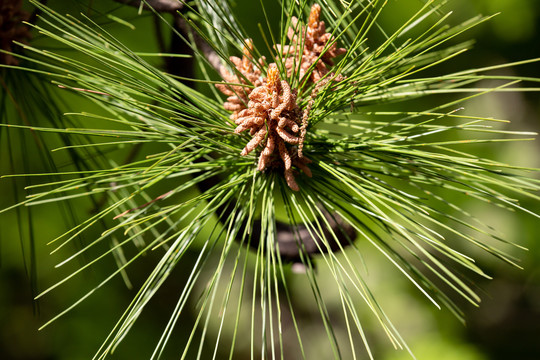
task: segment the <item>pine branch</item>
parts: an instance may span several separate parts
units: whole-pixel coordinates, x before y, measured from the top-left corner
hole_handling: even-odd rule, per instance
[[[370,246],[436,306],[446,306],[458,316],[462,316],[447,291],[476,306],[481,300],[460,270],[489,278],[464,250],[469,244],[515,266],[516,259],[484,239],[501,242],[500,236],[467,212],[458,200],[470,198],[514,211],[519,210],[540,217],[520,204],[518,197],[540,200],[540,184],[522,169],[462,151],[466,143],[501,143],[531,136],[491,127],[499,120],[461,114],[461,103],[479,95],[514,89],[519,78],[509,76],[505,85],[487,89],[473,85],[487,69],[473,69],[448,75],[420,73],[464,52],[468,43],[442,48],[446,42],[488,18],[478,17],[457,26],[445,25],[446,14],[431,22],[445,1],[429,1],[388,35],[377,20],[389,2],[331,2],[308,9],[296,1],[283,2],[279,37],[275,40],[269,16],[267,47],[277,58],[266,59],[244,31],[225,1],[195,1],[188,11],[175,14],[175,24],[168,24],[196,54],[211,59],[196,63],[210,92],[202,93],[144,60],[92,19],[67,17],[34,2],[43,12],[43,26],[34,26],[41,34],[74,51],[60,51],[24,46],[28,70],[47,75],[61,90],[75,93],[102,107],[92,115],[85,110],[65,116],[85,119],[76,126],[45,126],[6,124],[0,128],[23,129],[85,139],[79,143],[61,147],[91,157],[94,167],[56,173],[50,181],[28,186],[29,196],[5,210],[71,200],[103,194],[106,201],[97,211],[51,242],[55,254],[85,233],[100,234],[61,262],[60,267],[86,254],[93,256],[88,263],[42,293],[48,293],[113,254],[119,268],[46,325],[71,310],[150,251],[162,249],[159,260],[95,356],[103,359],[115,349],[165,282],[185,256],[195,253],[196,260],[152,356],[159,358],[180,315],[198,294],[196,321],[184,347],[184,359],[194,350],[200,359],[209,339],[215,338],[215,358],[231,313],[235,339],[247,308],[251,329],[251,358],[259,348],[263,357],[289,358],[283,315],[291,316],[303,357],[300,317],[295,319],[294,310],[302,301],[291,299],[287,260],[303,265],[304,280],[335,359],[343,356],[343,347],[356,348],[355,341],[362,341],[369,356],[373,357],[363,326],[362,302],[396,347],[408,348],[375,298],[358,263],[364,246]],[[123,149],[152,143],[146,156],[120,165],[97,150],[102,148]],[[423,107],[421,101],[410,102],[421,109],[411,110],[400,102],[419,99],[428,94],[450,94],[464,91],[465,97]],[[325,302],[329,295],[340,304],[348,338],[345,342],[334,328],[335,311]],[[314,269],[315,262],[324,266],[332,287],[320,284]],[[224,81],[216,85],[211,69],[219,69]],[[134,244],[130,259],[122,255],[123,248]],[[241,60],[228,50],[244,48]],[[234,339],[226,350],[234,357]],[[108,228],[93,233],[106,220]],[[305,156],[312,162],[297,162]],[[221,61],[230,66],[222,71]]]
[[[218,72],[219,72],[222,66],[222,62],[221,59],[214,49],[196,32],[187,24],[184,18],[177,14],[176,14],[174,18],[175,25],[180,29],[181,29],[183,34],[188,38],[192,38],[195,43],[197,47],[208,61],[211,66]]]
[[[212,66],[217,72],[221,67],[221,59],[210,45],[188,25],[182,16],[180,16],[178,12],[185,8],[182,2],[175,0],[114,0],[129,6],[140,8],[141,7],[146,10],[151,10],[160,13],[171,13],[174,17],[174,23],[177,28],[180,29],[185,39],[189,39],[192,38],[196,46],[201,52]]]
[[[280,253],[283,260],[287,262],[295,262],[297,271],[301,271],[302,267],[301,257],[299,253],[298,244],[302,244],[303,250],[307,256],[312,256],[318,254],[319,250],[315,244],[320,240],[312,237],[306,229],[305,225],[298,225],[294,226],[284,223],[278,222],[277,240],[280,245]],[[172,12],[174,15],[174,23],[177,28],[181,30],[182,34],[188,38],[192,38],[198,48],[203,54],[215,70],[219,72],[222,68],[222,63],[221,59],[211,46],[196,32],[189,26],[184,18],[177,13],[182,8],[182,4],[178,5],[176,1],[149,1],[145,5],[145,9],[150,9],[149,6],[155,11],[160,12]],[[331,225],[332,230],[337,236],[335,245],[331,246],[333,251],[338,249],[337,243],[344,247],[348,246],[354,237],[354,230],[346,224],[340,223],[333,221]],[[188,66],[168,66],[168,71],[172,74],[176,74],[186,78],[191,78],[193,73]],[[204,192],[216,184],[220,179],[210,179],[200,182],[199,186],[200,192]],[[254,238],[258,239],[260,232],[261,223],[257,221],[251,225],[253,229]],[[141,1],[115,0],[128,5],[137,7],[140,6]],[[222,208],[220,212],[227,214],[232,210]],[[252,242],[253,247],[258,246],[256,242]],[[182,51],[189,50],[183,47]],[[181,70],[184,73],[176,73]],[[170,51],[175,52],[174,48]]]

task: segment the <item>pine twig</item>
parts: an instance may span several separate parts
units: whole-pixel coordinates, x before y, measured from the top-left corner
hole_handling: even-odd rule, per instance
[[[278,223],[279,228],[277,235],[277,240],[280,245],[280,254],[284,261],[291,261],[297,265],[297,269],[301,268],[300,251],[297,245],[297,241],[303,244],[304,252],[310,256],[319,253],[318,247],[315,245],[318,240],[312,238],[305,225],[300,225],[293,227],[287,224]],[[169,12],[174,14],[174,25],[178,29],[185,35],[191,36],[197,47],[216,71],[220,72],[222,66],[220,57],[206,41],[192,29],[182,17],[177,12],[182,9],[182,4],[173,0],[150,0],[143,3],[143,8],[149,10],[151,6],[155,12]],[[336,223],[331,226],[342,246],[347,246],[353,236],[350,227],[345,226],[345,231],[342,231],[341,224]],[[141,4],[141,0],[114,0],[130,6],[139,7]],[[256,222],[253,226],[253,232],[260,232],[260,223]],[[210,184],[200,184],[203,188],[210,187]],[[292,247],[287,244],[293,244]]]
[[[217,54],[209,44],[189,26],[183,18],[177,12],[183,9],[183,3],[176,0],[147,0],[143,2],[142,0],[114,0],[117,2],[130,6],[139,8],[141,7],[146,10],[152,10],[159,13],[170,13],[174,15],[174,22],[176,27],[182,31],[183,35],[192,37],[197,47],[205,57],[213,68],[219,71],[221,64],[221,60]]]
[[[211,46],[198,34],[192,29],[182,17],[177,14],[175,16],[175,24],[184,34],[192,37],[197,47],[202,53],[212,67],[213,67],[218,73],[221,67],[221,59]]]

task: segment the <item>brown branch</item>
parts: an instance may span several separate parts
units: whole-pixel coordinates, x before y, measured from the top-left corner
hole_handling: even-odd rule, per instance
[[[187,23],[180,15],[175,15],[175,21],[176,25],[183,33],[191,36],[197,47],[202,53],[212,67],[219,73],[221,66],[221,59],[211,46],[198,34]]]
[[[189,26],[185,20],[177,12],[182,9],[184,4],[179,0],[145,0],[144,3],[142,0],[113,0],[119,3],[125,4],[129,6],[140,7],[142,2],[143,9],[148,10],[152,10],[160,13],[164,12],[173,14],[176,27],[180,29],[185,37],[191,36],[197,47],[208,61],[208,62],[218,73],[221,67],[221,60],[219,56],[209,44]]]

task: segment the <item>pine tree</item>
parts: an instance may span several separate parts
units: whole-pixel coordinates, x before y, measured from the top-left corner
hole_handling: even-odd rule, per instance
[[[138,7],[141,14],[151,14],[173,33],[174,53],[147,54],[129,50],[108,28],[110,22],[132,27],[128,19],[95,11],[75,16],[59,14],[39,1],[30,1],[40,15],[35,21],[7,25],[20,29],[3,52],[3,109],[10,98],[16,108],[22,96],[21,76],[51,83],[61,93],[75,94],[93,105],[58,117],[61,99],[51,96],[43,113],[3,117],[1,135],[12,140],[15,132],[58,135],[54,149],[68,153],[69,170],[60,169],[51,157],[44,155],[47,176],[27,187],[28,195],[3,211],[52,203],[62,204],[71,229],[50,242],[55,253],[73,245],[74,250],[58,266],[83,260],[80,268],[38,295],[39,299],[69,283],[73,278],[113,257],[118,267],[72,305],[42,326],[48,326],[118,276],[130,287],[129,273],[150,253],[155,261],[128,307],[95,355],[95,359],[107,358],[128,334],[142,313],[152,311],[152,298],[166,286],[178,299],[161,334],[153,334],[152,359],[160,358],[168,345],[181,343],[180,359],[217,358],[247,350],[251,358],[311,358],[309,324],[302,316],[302,302],[314,303],[333,358],[364,358],[359,348],[374,359],[364,325],[367,309],[395,347],[411,351],[371,291],[362,250],[372,246],[390,268],[402,273],[435,307],[445,307],[462,320],[456,297],[477,306],[481,300],[463,272],[490,278],[465,251],[472,245],[512,265],[519,266],[499,245],[506,241],[462,207],[460,199],[469,198],[539,217],[519,204],[518,197],[538,200],[539,183],[527,169],[481,157],[462,145],[471,144],[486,146],[527,139],[531,134],[497,127],[503,120],[464,114],[461,106],[472,98],[494,92],[539,90],[518,83],[537,83],[540,79],[498,75],[495,71],[537,60],[467,69],[449,74],[438,74],[438,65],[464,55],[472,41],[455,42],[463,33],[491,18],[482,16],[451,26],[446,1],[427,1],[393,30],[386,30],[378,20],[389,5],[384,1],[260,2],[267,16],[261,28],[263,43],[246,31],[227,0],[198,0],[188,3],[173,0],[117,1],[115,6]],[[188,337],[177,339],[172,336],[187,311],[195,314]],[[184,261],[192,265],[183,284],[177,285],[170,278]],[[26,35],[28,30],[57,44],[57,48],[43,49]],[[327,293],[337,294],[342,312],[334,315],[327,307]],[[72,207],[82,197],[90,209],[81,220]],[[479,79],[502,80],[502,85],[492,88],[476,87]],[[27,171],[12,166],[10,179],[29,178]],[[302,283],[312,292],[297,300],[296,283]],[[321,287],[319,271],[332,278],[332,288]],[[280,18],[268,16],[270,6],[280,6]],[[422,101],[429,96],[439,96],[438,106]],[[166,59],[163,70],[147,58]],[[122,163],[108,154],[127,153]],[[343,324],[346,335],[336,332],[336,322]],[[44,140],[40,146],[52,150]]]

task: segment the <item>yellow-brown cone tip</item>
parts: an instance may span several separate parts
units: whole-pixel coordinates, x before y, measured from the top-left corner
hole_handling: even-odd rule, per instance
[[[311,8],[310,14],[309,17],[308,26],[313,27],[317,26],[318,22],[319,22],[321,9],[320,5],[316,4],[314,4]]]
[[[269,67],[267,74],[267,87],[269,88],[273,88],[280,80],[279,72],[277,67],[275,64],[271,64]]]

